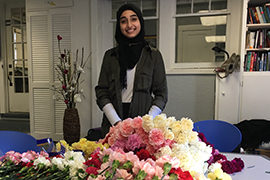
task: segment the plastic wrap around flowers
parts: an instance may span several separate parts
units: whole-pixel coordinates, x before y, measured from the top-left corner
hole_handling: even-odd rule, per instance
[[[172,157],[177,157],[180,161],[179,167],[190,172],[205,173],[207,169],[208,165],[206,161],[212,156],[212,147],[208,146],[203,142],[199,140],[197,132],[193,131],[193,121],[187,118],[182,118],[181,120],[177,120],[173,117],[167,118],[165,114],[157,115],[153,120],[152,116],[146,115],[142,117],[137,117],[133,119],[127,119],[122,122],[117,124],[117,126],[111,127],[109,132],[104,139],[100,141],[100,142],[109,144],[111,149],[115,150],[120,149],[124,150],[125,152],[138,150],[142,148],[147,150],[151,154],[158,158],[166,154]]]

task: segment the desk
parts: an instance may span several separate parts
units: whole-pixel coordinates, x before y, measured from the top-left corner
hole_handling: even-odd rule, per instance
[[[244,165],[245,165],[244,169],[240,172],[239,172],[232,174],[231,173],[232,180],[270,180],[270,158],[266,156],[259,155],[253,154],[248,154],[228,153],[221,153],[223,152],[220,153],[226,156],[228,160],[233,160],[235,157],[240,158],[244,161]]]

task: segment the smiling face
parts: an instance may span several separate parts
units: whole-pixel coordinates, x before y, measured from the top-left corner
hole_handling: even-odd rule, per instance
[[[120,17],[120,27],[122,34],[128,38],[132,38],[136,37],[139,33],[141,29],[141,25],[138,16],[131,10],[127,10],[123,12]]]

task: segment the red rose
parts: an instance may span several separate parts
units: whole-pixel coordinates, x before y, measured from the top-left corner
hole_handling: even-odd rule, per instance
[[[62,38],[59,34],[57,37],[57,38],[59,41],[63,39]]]
[[[63,101],[66,103],[64,104],[68,104],[69,101],[67,100]]]
[[[64,85],[62,85],[62,89],[65,90],[66,90],[66,86]]]
[[[68,70],[65,69],[64,72],[66,75],[68,72]]]
[[[61,54],[61,58],[64,58],[66,55],[65,54]]]

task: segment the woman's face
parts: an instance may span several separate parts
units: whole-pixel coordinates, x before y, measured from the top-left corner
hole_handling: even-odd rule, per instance
[[[128,38],[132,38],[136,37],[139,33],[141,29],[141,25],[138,16],[131,10],[126,10],[121,14],[120,19],[120,27],[122,34]]]

